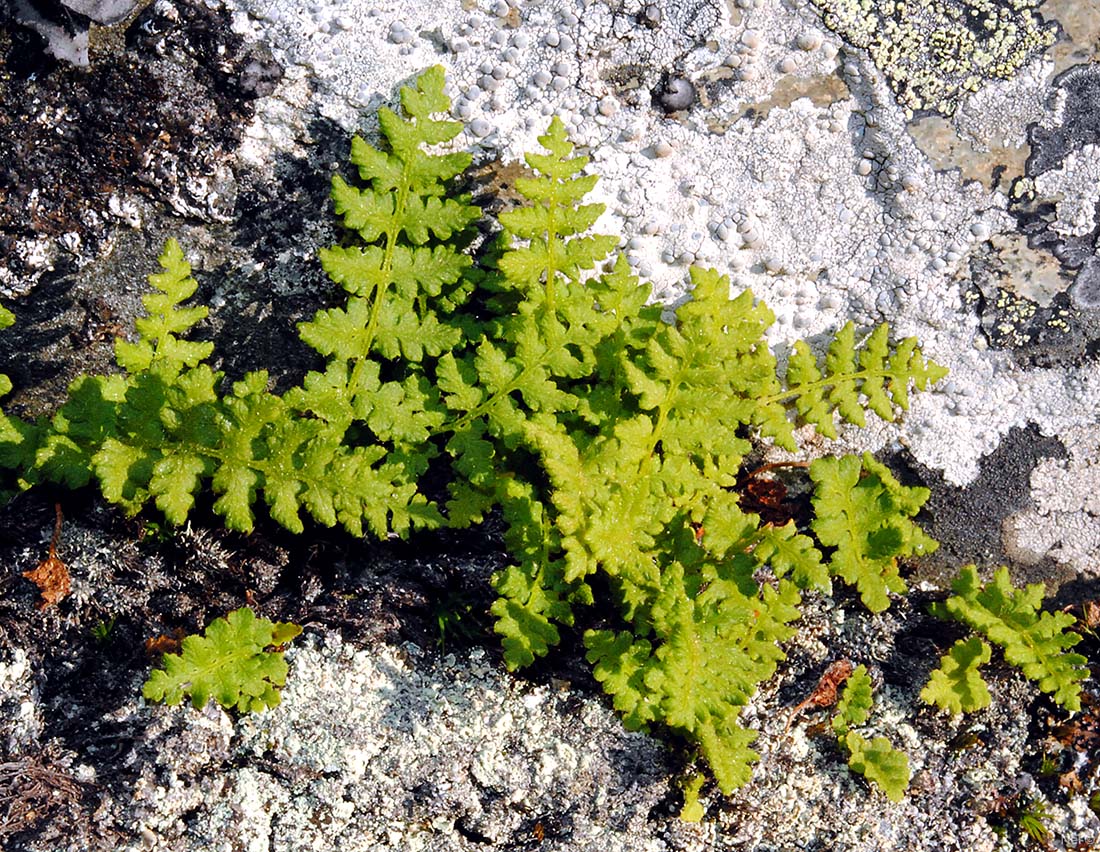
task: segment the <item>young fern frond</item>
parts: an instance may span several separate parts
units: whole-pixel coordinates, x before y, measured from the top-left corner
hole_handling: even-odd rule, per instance
[[[507,280],[535,304],[543,303],[550,312],[560,310],[557,295],[564,282],[579,282],[583,272],[593,269],[618,244],[618,238],[606,235],[579,236],[590,228],[604,211],[603,204],[577,204],[594,187],[598,179],[596,175],[578,176],[588,164],[589,158],[584,156],[572,157],[574,147],[567,137],[563,122],[555,115],[546,134],[538,138],[547,153],[529,153],[524,156],[528,165],[538,173],[538,178],[517,178],[516,189],[531,204],[499,214],[500,222],[513,237],[528,241],[526,246],[512,248],[500,261],[500,267]]]
[[[837,705],[837,713],[833,720],[833,728],[841,748],[847,752],[849,768],[875,784],[894,802],[901,801],[908,786],[910,775],[908,756],[903,752],[894,748],[887,738],[879,736],[870,741],[852,729],[866,723],[873,708],[872,682],[865,666],[860,664],[849,676]]]
[[[857,727],[866,723],[873,708],[873,685],[866,666],[861,664],[854,669],[846,681],[837,705],[837,711],[831,724],[838,737],[843,738],[852,727]]]
[[[1024,675],[1061,706],[1073,712],[1081,709],[1081,684],[1090,674],[1087,659],[1082,655],[1068,651],[1082,639],[1080,634],[1066,630],[1076,622],[1073,615],[1062,612],[1044,612],[1041,608],[1045,592],[1042,583],[1031,584],[1020,590],[1013,585],[1007,567],[998,568],[990,582],[982,584],[975,567],[971,565],[963,568],[952,586],[955,594],[936,610],[940,614],[965,623],[1002,648],[1007,662],[1020,668]]]
[[[940,666],[932,672],[928,682],[919,695],[922,700],[952,714],[975,711],[990,705],[991,698],[988,688],[979,670],[981,665],[988,663],[991,657],[991,648],[977,636],[958,640],[941,660]]]
[[[461,152],[438,154],[424,150],[425,146],[449,142],[462,131],[462,124],[431,117],[450,108],[442,68],[437,65],[421,74],[414,86],[400,90],[405,119],[384,107],[379,110],[380,129],[391,151],[380,151],[358,136],[352,140],[351,159],[365,185],[353,186],[338,176],[333,177],[332,197],[346,227],[358,233],[360,244],[322,249],[320,253],[323,269],[350,294],[346,307],[320,311],[313,321],[299,324],[301,339],[323,355],[341,359],[364,359],[377,355],[385,359],[419,363],[425,353],[436,356],[460,343],[460,329],[440,322],[435,312],[450,313],[463,299],[462,278],[472,259],[455,247],[456,237],[480,218],[480,210],[469,203],[469,196],[449,194],[448,184],[468,167],[471,155]],[[431,311],[425,308],[425,298],[433,299]]]
[[[650,610],[649,631],[592,630],[584,634],[588,660],[593,663],[595,677],[613,697],[615,707],[624,713],[628,728],[644,728],[656,720],[697,743],[722,789],[726,794],[747,781],[757,755],[749,746],[757,734],[741,727],[736,720],[742,706],[751,698],[759,683],[771,677],[783,655],[776,643],[794,635],[788,623],[798,618],[799,594],[792,584],[781,580],[778,591],[765,583],[749,596],[740,589],[751,577],[732,577],[726,567],[713,563],[704,571],[689,571],[676,561],[662,567],[658,588]]]
[[[212,353],[213,343],[189,341],[184,335],[208,313],[205,307],[187,307],[182,304],[198,289],[178,242],[169,239],[158,260],[162,271],[149,276],[149,282],[156,292],[142,296],[147,315],[136,320],[137,340],[116,340],[116,360],[126,375],[80,377],[71,385],[69,398],[52,420],[52,429],[37,452],[35,464],[44,476],[79,488],[94,473],[106,498],[133,513],[151,498],[174,524],[184,521],[203,478],[212,471],[212,459],[202,450],[217,438],[217,385],[222,377],[203,362]]]
[[[903,799],[910,780],[910,771],[907,753],[894,748],[886,737],[878,736],[869,740],[854,731],[850,731],[842,738],[841,745],[848,753],[849,768],[880,788],[891,801],[899,802]]]
[[[246,713],[277,706],[281,701],[279,690],[285,683],[288,670],[282,651],[278,649],[301,633],[301,627],[292,623],[274,623],[265,618],[256,618],[251,608],[241,608],[211,622],[202,636],[192,635],[183,639],[180,654],[163,654],[162,668],[153,670],[141,692],[148,701],[162,701],[170,705],[178,704],[188,695],[194,708],[203,708],[211,698],[224,708]]]
[[[184,302],[192,297],[197,289],[197,283],[191,274],[191,269],[176,239],[168,239],[158,260],[163,271],[148,276],[148,282],[157,292],[144,295],[141,300],[148,315],[136,319],[135,326],[139,336],[136,341],[117,340],[115,346],[116,361],[119,367],[132,375],[156,368],[168,376],[177,375],[187,368],[195,368],[209,357],[213,350],[213,342],[196,342],[180,337],[208,315],[206,306],[183,306]]]

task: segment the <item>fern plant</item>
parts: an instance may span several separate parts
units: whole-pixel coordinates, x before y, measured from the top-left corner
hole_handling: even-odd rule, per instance
[[[212,697],[222,707],[245,713],[276,706],[282,701],[278,690],[285,684],[288,669],[281,647],[301,633],[301,627],[291,623],[274,623],[264,618],[257,618],[250,608],[244,607],[212,621],[201,636],[188,636],[183,639],[180,653],[163,654],[162,667],[153,671],[143,687],[142,694],[147,700],[176,705],[188,695],[194,708],[203,708]]]
[[[691,268],[692,298],[668,324],[616,248],[618,237],[589,234],[604,207],[584,200],[597,182],[556,117],[526,160],[532,176],[515,181],[522,203],[499,215],[499,235],[474,255],[476,225],[485,217],[454,187],[471,158],[444,150],[463,126],[434,116],[449,109],[442,69],[433,67],[400,92],[404,116],[380,110],[381,148],[353,139],[351,158],[359,180],[333,179],[333,199],[348,231],[345,241],[320,253],[322,266],[347,297],[300,326],[300,336],[326,363],[283,396],[270,393],[264,371],[228,383],[208,365],[212,347],[187,337],[206,309],[184,305],[198,287],[178,245],[167,244],[134,339],[115,348],[120,374],[79,378],[37,449],[33,474],[79,487],[94,478],[107,498],[133,513],[152,502],[171,523],[182,523],[204,489],[229,528],[248,531],[260,499],[274,520],[293,532],[304,529],[303,514],[358,535],[406,535],[413,527],[469,526],[498,510],[514,564],[495,575],[492,611],[508,668],[519,668],[546,654],[598,589],[610,589],[612,608],[583,638],[595,675],[632,729],[669,728],[695,745],[726,793],[750,778],[755,734],[738,723],[739,711],[782,660],[805,589],[829,590],[835,578],[855,586],[869,609],[886,609],[890,592],[904,592],[898,562],[937,546],[912,522],[928,491],[904,486],[870,456],[819,460],[810,469],[817,519],[807,527],[770,525],[741,507],[733,485],[755,440],[797,450],[793,432],[799,419],[831,438],[837,419],[862,426],[867,410],[888,419],[908,406],[910,388],[924,389],[945,374],[910,338],[892,346],[884,324],[859,341],[852,323],[839,330],[820,363],[806,343],[796,343],[784,377],[763,337],[775,316],[747,290],[731,299],[729,280],[712,269]],[[853,743],[869,767],[879,751]]]
[[[887,738],[879,736],[869,740],[852,729],[866,723],[873,708],[873,688],[870,676],[865,666],[860,664],[850,675],[838,702],[837,713],[832,722],[841,749],[847,752],[849,768],[876,785],[893,801],[901,801],[908,786],[910,772],[907,754],[893,747]]]
[[[929,681],[920,693],[922,700],[952,714],[975,711],[989,706],[991,699],[988,688],[979,670],[980,666],[988,662],[991,657],[991,648],[978,637],[958,640],[941,660],[940,666],[931,673]]]
[[[1090,674],[1086,657],[1068,651],[1082,639],[1081,634],[1065,629],[1075,624],[1075,616],[1063,612],[1051,613],[1040,610],[1045,592],[1041,582],[1022,589],[1013,586],[1007,567],[998,568],[990,582],[982,584],[975,566],[965,566],[951,586],[956,593],[934,609],[939,616],[961,621],[1002,648],[1005,660],[1016,667],[1059,705],[1072,712],[1081,710],[1081,684]],[[978,667],[990,659],[991,650],[980,638],[958,641],[932,675],[921,695],[926,702],[954,713],[979,709],[989,704],[989,693]]]

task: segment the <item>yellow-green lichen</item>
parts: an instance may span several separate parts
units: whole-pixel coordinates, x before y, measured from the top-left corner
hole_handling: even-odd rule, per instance
[[[1041,0],[868,0],[810,0],[821,12],[825,26],[854,46],[866,50],[887,79],[900,102],[908,111],[929,110],[952,115],[962,97],[988,81],[1011,78],[1025,63],[1055,42],[1056,24],[1045,22],[1035,11]]]

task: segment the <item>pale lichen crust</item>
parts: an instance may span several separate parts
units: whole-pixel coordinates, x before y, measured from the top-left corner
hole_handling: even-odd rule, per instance
[[[1057,25],[1044,21],[1035,11],[1042,0],[953,0],[946,2],[891,0],[811,0],[821,13],[824,25],[852,45],[865,50],[885,76],[902,106],[910,111],[927,110],[952,115],[965,94],[976,91],[987,81],[1011,79],[1029,60],[1055,43]]]

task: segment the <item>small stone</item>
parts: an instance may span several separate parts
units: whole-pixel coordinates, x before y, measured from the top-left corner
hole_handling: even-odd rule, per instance
[[[673,77],[667,81],[661,94],[658,99],[663,109],[667,112],[674,112],[685,109],[691,106],[695,98],[695,89],[689,81],[681,77]]]
[[[415,38],[415,34],[404,24],[400,22],[393,22],[390,26],[388,32],[388,40],[392,43],[401,45],[411,43]]]
[[[814,51],[822,45],[823,39],[821,33],[816,30],[808,30],[799,34],[796,40],[796,44],[801,50],[809,52]]]

